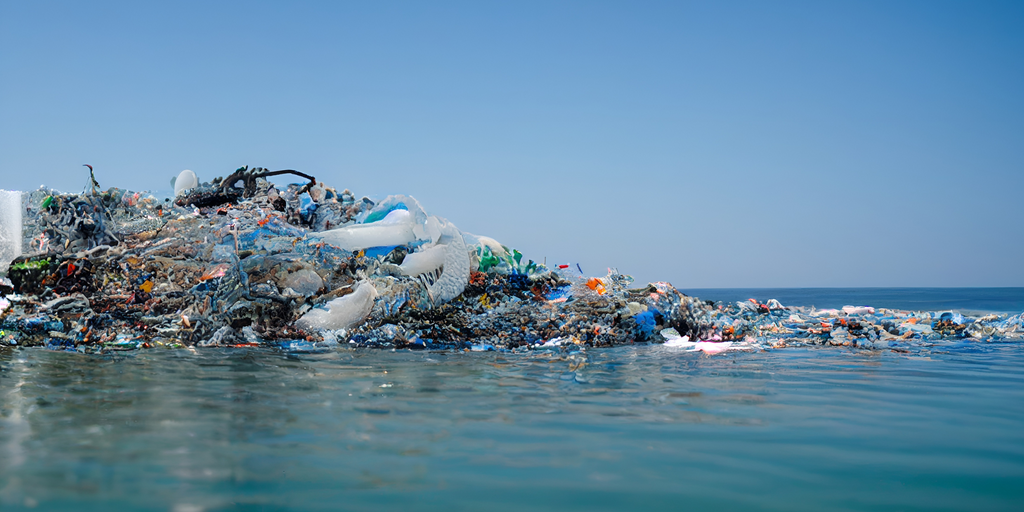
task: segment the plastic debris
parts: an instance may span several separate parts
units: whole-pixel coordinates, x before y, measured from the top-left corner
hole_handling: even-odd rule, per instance
[[[22,233],[22,197],[21,193],[14,191],[0,190],[0,273],[7,271],[11,261],[21,255],[23,238]]]
[[[182,170],[177,177],[172,179],[171,184],[174,189],[175,198],[183,193],[196,188],[199,184],[198,178],[194,172],[190,170]]]
[[[173,198],[113,188],[102,191],[90,167],[90,180],[81,194],[67,194],[44,188],[27,193],[0,191],[0,336],[0,344],[90,352],[189,347],[265,347],[294,352],[321,352],[343,346],[482,351],[536,350],[578,352],[587,348],[637,343],[663,343],[667,349],[714,354],[739,350],[766,350],[797,345],[826,345],[875,350],[896,350],[948,340],[1024,339],[1023,315],[968,316],[959,312],[916,312],[861,306],[830,310],[785,306],[774,299],[715,304],[685,295],[663,281],[636,287],[632,278],[613,269],[600,276],[585,276],[579,264],[563,263],[550,269],[492,238],[463,232],[445,218],[428,214],[414,197],[394,194],[378,202],[336,190],[306,174],[293,170],[275,171],[244,166],[225,177],[201,184],[190,170],[175,177]],[[293,175],[306,181],[281,187],[266,178]]]
[[[313,328],[334,330],[351,328],[363,322],[369,314],[377,297],[377,292],[373,285],[362,280],[354,286],[355,292],[333,300],[325,305],[327,309],[314,309],[305,314],[296,323],[297,327],[309,329]]]

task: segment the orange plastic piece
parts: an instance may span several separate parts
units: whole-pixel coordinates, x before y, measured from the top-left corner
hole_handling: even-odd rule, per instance
[[[230,265],[225,264],[221,264],[209,269],[200,277],[200,281],[205,281],[216,278],[223,277],[226,273]]]
[[[482,286],[486,285],[487,277],[485,273],[473,271],[475,272],[471,272],[470,280],[470,284],[478,286]]]

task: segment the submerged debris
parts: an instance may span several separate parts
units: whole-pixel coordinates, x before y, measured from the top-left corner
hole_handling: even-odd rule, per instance
[[[290,350],[328,350],[342,343],[365,347],[428,349],[501,350],[597,347],[649,342],[710,353],[810,344],[892,349],[935,340],[1024,338],[1023,316],[966,317],[956,312],[909,312],[851,306],[838,311],[785,307],[776,301],[729,304],[704,302],[661,282],[635,287],[632,278],[611,269],[605,276],[586,276],[568,263],[550,269],[489,238],[465,233],[443,218],[427,214],[413,197],[397,195],[377,202],[334,189],[301,172],[242,167],[225,178],[201,184],[193,172],[184,170],[174,181],[174,198],[111,188],[102,192],[90,169],[90,181],[82,194],[66,194],[43,188],[29,193],[0,192],[0,272],[0,345],[44,345],[53,349],[92,352],[158,347],[275,346]],[[266,178],[290,174],[309,181],[280,188]]]

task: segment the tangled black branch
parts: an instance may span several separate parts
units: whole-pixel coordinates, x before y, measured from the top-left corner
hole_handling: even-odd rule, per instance
[[[272,171],[258,167],[249,170],[247,166],[239,169],[224,179],[220,186],[220,190],[226,195],[236,195],[239,188],[243,189],[242,190],[241,196],[247,198],[251,197],[256,193],[257,187],[257,179],[280,175],[288,174],[297,175],[310,181],[300,189],[298,193],[303,193],[316,184],[316,180],[313,176],[291,169]],[[240,187],[234,186],[241,180],[244,186]]]

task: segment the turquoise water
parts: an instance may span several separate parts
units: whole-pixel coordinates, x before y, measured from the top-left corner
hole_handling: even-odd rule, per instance
[[[0,510],[393,510],[680,510],[1024,510],[1024,351],[1019,343],[942,343],[910,354],[837,348],[807,348],[710,356],[657,346],[620,347],[577,354],[524,354],[344,350],[322,354],[293,354],[251,349],[184,351],[147,350],[114,358],[32,349],[0,349]]]

